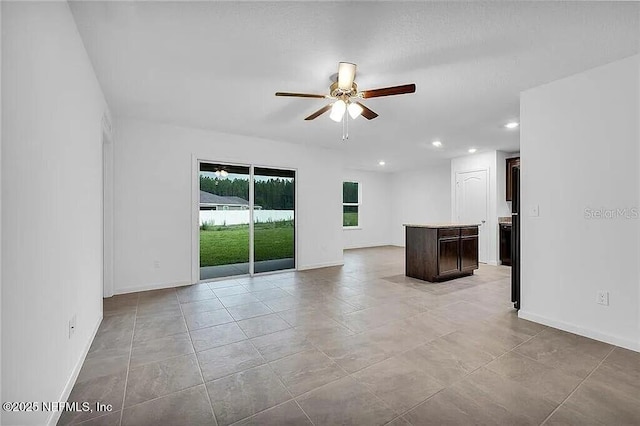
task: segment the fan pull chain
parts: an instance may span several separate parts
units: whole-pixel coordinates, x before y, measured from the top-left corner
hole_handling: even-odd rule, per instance
[[[349,118],[347,113],[345,113],[343,117],[342,123],[343,125],[343,130],[342,139],[343,141],[348,140],[349,137],[348,132],[348,120]]]
[[[346,138],[345,133],[345,118],[343,115],[342,122],[342,140],[344,141]]]

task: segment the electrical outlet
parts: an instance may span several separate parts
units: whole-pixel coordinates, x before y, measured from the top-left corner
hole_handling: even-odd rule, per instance
[[[533,217],[539,217],[539,205],[532,205],[530,209],[530,216]]]
[[[159,269],[160,267],[160,261],[156,260],[153,263],[155,269]]]
[[[605,291],[598,291],[597,294],[597,303],[606,306],[610,305],[609,304],[609,292]]]
[[[76,315],[74,314],[68,323],[69,327],[69,338],[72,338],[73,334],[74,335],[76,328]]]

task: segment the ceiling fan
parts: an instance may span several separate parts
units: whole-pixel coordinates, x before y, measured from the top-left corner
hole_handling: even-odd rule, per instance
[[[330,85],[328,95],[284,92],[275,92],[276,97],[277,96],[329,99],[334,101],[305,118],[305,120],[313,120],[331,109],[330,118],[337,122],[342,121],[348,111],[349,116],[354,119],[361,115],[370,121],[379,115],[358,101],[361,99],[365,99],[410,93],[414,93],[416,89],[416,85],[412,84],[368,90],[358,91],[358,87],[354,80],[356,72],[356,64],[345,62],[339,62],[337,81]]]

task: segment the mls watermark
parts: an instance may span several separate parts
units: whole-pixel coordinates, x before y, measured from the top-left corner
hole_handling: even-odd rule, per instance
[[[635,207],[631,208],[613,208],[615,209],[601,208],[596,209],[590,208],[584,208],[584,218],[590,220],[609,220],[622,219],[627,220],[640,218],[640,210]]]
[[[2,402],[2,410],[12,412],[36,412],[40,411],[47,412],[61,411],[82,412],[111,412],[113,408],[112,404],[103,403],[98,401],[93,403],[87,402],[77,402],[56,401],[52,402]]]

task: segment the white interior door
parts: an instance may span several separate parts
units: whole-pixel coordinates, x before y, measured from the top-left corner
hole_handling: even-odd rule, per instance
[[[476,171],[456,173],[456,196],[457,218],[460,223],[476,223],[480,224],[479,229],[478,254],[480,262],[486,263],[488,251],[488,230],[486,225],[488,210],[488,201],[487,170],[478,170]]]

